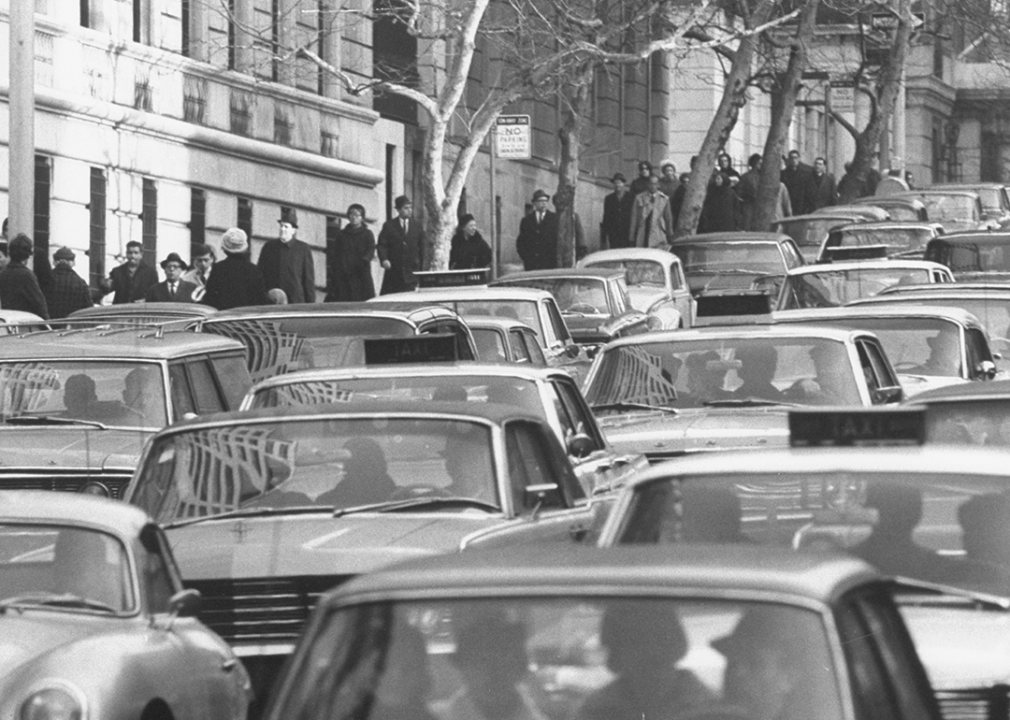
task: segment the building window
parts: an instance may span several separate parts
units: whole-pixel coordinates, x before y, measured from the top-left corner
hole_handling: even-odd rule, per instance
[[[279,144],[288,146],[292,145],[293,125],[291,118],[291,110],[277,102],[275,106],[274,119],[274,142]]]
[[[205,123],[205,108],[207,88],[206,79],[185,75],[183,88],[184,96],[184,119],[189,122],[201,125]]]
[[[339,156],[339,135],[325,131],[321,131],[321,145],[320,152],[323,156],[328,157],[335,158]]]
[[[230,99],[230,125],[231,131],[237,134],[251,137],[252,125],[251,99],[248,93],[233,90]]]
[[[181,6],[180,8],[181,16],[180,20],[181,24],[181,51],[184,56],[189,57],[193,56],[190,46],[191,42],[191,33],[190,26],[192,14],[191,0],[181,0]]]
[[[141,215],[142,227],[142,237],[143,259],[154,268],[157,263],[157,234],[158,206],[157,187],[155,181],[149,178],[143,178],[142,185],[142,211]]]
[[[191,197],[190,220],[188,225],[190,231],[191,257],[194,253],[194,246],[206,243],[206,191],[200,188],[191,188]]]
[[[34,231],[34,249],[48,257],[49,253],[50,223],[50,204],[52,181],[52,170],[51,159],[42,155],[35,155],[35,162]]]
[[[146,44],[151,44],[149,23],[153,13],[150,0],[132,0],[132,14],[133,28],[132,37],[134,42]]]
[[[139,110],[152,111],[152,92],[149,77],[137,77],[135,80],[135,85],[134,108]]]
[[[270,78],[275,82],[279,81],[280,77],[280,27],[281,17],[280,4],[279,0],[271,0],[271,69]]]
[[[80,27],[91,28],[90,0],[80,0]]]
[[[253,207],[252,202],[249,198],[239,197],[238,200],[237,223],[237,227],[246,233],[251,245],[253,234],[252,230],[253,222]]]
[[[90,170],[90,198],[88,207],[89,213],[89,273],[90,285],[97,288],[106,275],[105,270],[106,236],[106,201],[107,185],[105,169],[92,166]]]
[[[326,289],[334,288],[337,281],[334,274],[336,264],[337,242],[337,236],[341,228],[341,218],[334,216],[326,216],[325,221],[325,238],[326,256],[327,260],[326,265]]]
[[[235,5],[235,0],[228,0],[227,4],[228,10],[227,41],[228,63],[228,68],[232,70],[236,69],[236,26],[234,20],[236,8]]]

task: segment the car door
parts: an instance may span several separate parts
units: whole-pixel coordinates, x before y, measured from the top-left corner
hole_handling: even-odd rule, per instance
[[[856,344],[859,358],[865,378],[871,404],[877,405],[899,402],[903,399],[903,391],[899,381],[879,341],[874,338],[860,338]]]
[[[172,421],[184,418],[187,414],[198,415],[220,412],[228,408],[223,393],[216,380],[214,370],[208,357],[196,357],[172,362],[168,365],[172,399]]]
[[[680,260],[676,258],[670,263],[668,279],[668,291],[672,301],[681,316],[684,328],[689,328],[693,326],[695,314],[695,305],[693,297],[690,293]]]

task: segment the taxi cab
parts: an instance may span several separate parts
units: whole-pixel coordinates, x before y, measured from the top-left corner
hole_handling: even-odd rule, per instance
[[[549,424],[566,450],[577,475],[588,493],[622,485],[633,473],[647,466],[643,455],[619,454],[610,446],[574,380],[568,373],[557,370],[466,363],[439,367],[431,364],[303,371],[281,375],[259,383],[250,390],[241,406],[241,410],[316,404],[338,400],[386,402],[392,400],[413,400],[423,403],[443,399],[482,403],[494,402],[519,407],[540,417]]]
[[[871,222],[871,219],[858,212],[854,212],[847,214],[818,212],[813,214],[799,215],[783,218],[774,223],[772,228],[775,232],[784,234],[792,238],[795,242],[807,263],[812,263],[816,261],[820,253],[820,249],[828,235],[840,227],[857,223]]]
[[[776,308],[782,310],[828,307],[835,307],[860,298],[871,297],[894,285],[933,283],[953,283],[954,279],[949,269],[938,263],[919,260],[893,259],[880,259],[814,264],[792,270],[786,274]]]
[[[979,281],[1006,282],[1010,281],[1010,232],[1002,231],[964,232],[947,235],[931,240],[925,250],[925,258],[948,266],[958,281]]]
[[[674,718],[816,720],[939,720],[940,715],[926,675],[891,595],[895,584],[859,561],[756,547],[685,546],[676,548],[620,548],[603,550],[527,547],[413,561],[356,579],[324,597],[272,697],[266,720],[378,720],[382,718],[538,718],[542,720],[657,720]]]
[[[831,230],[822,245],[817,258],[817,262],[831,262],[830,253],[832,248],[864,247],[878,245],[884,246],[886,256],[914,259],[922,259],[928,242],[932,239],[942,235],[943,229],[938,224],[925,222],[889,221],[885,222],[869,222],[846,225]]]
[[[651,330],[669,330],[692,327],[694,315],[694,301],[688,285],[680,258],[670,252],[656,248],[617,248],[598,251],[588,254],[577,263],[577,267],[621,269],[625,271],[625,281],[631,306],[636,309],[649,315]]]
[[[405,337],[429,334],[448,334],[456,338],[456,359],[473,361],[477,356],[473,339],[467,326],[454,311],[436,303],[416,304],[391,303],[381,307],[361,302],[250,306],[217,312],[192,325],[202,332],[238,339],[247,347],[249,371],[254,382],[285,372],[316,367],[334,367],[364,364],[364,337]]]
[[[846,404],[860,406],[898,402],[903,397],[896,375],[878,339],[870,332],[825,328],[764,325],[713,327],[654,334],[611,343],[599,354],[584,384],[584,394],[610,443],[621,452],[643,453],[653,462],[688,453],[732,448],[783,445],[788,441],[786,409],[798,405]]]
[[[600,540],[601,546],[715,543],[774,549],[788,548],[800,555],[850,555],[902,581],[895,596],[944,711],[944,717],[953,720],[968,710],[985,719],[1006,705],[1010,663],[1004,649],[1010,639],[1010,494],[1005,472],[1010,456],[1006,451],[924,443],[923,411],[895,409],[796,411],[790,416],[791,448],[717,453],[657,465],[634,480],[621,495]]]
[[[787,235],[777,232],[714,232],[675,238],[669,249],[681,259],[693,297],[715,291],[761,289],[777,291],[786,272],[804,264],[805,260],[793,239]]]
[[[200,618],[231,644],[248,668],[260,697],[290,651],[320,593],[352,577],[404,558],[516,543],[570,543],[597,536],[613,500],[613,493],[587,496],[552,428],[539,417],[518,408],[493,403],[408,401],[346,402],[221,414],[175,424],[159,433],[149,443],[125,499],[147,511],[164,528],[187,586],[199,590],[205,599]]]
[[[526,324],[519,321],[506,318],[478,317],[469,317],[466,322],[474,339],[477,350],[477,359],[481,362],[495,362],[525,364],[535,367],[547,367],[547,361],[534,330]]]
[[[0,343],[0,436],[4,449],[0,472],[0,488],[80,491],[119,498],[129,481],[145,441],[158,430],[183,417],[235,409],[251,385],[245,362],[245,348],[238,342],[220,337],[154,328],[51,330],[12,337]]]

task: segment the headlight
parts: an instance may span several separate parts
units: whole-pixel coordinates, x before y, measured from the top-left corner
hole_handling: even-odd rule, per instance
[[[22,705],[20,711],[20,720],[85,720],[85,714],[82,700],[68,689],[57,687],[51,687],[34,692]]]

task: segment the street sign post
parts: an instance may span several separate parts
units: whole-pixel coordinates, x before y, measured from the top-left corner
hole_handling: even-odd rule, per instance
[[[898,15],[894,13],[875,13],[871,15],[871,27],[875,29],[889,30],[897,28],[899,19]],[[912,29],[921,27],[925,21],[924,13],[917,12],[913,14]]]
[[[502,115],[497,118],[495,136],[497,157],[505,159],[530,159],[532,155],[531,150],[531,119],[529,115]]]
[[[830,81],[831,103],[831,110],[838,112],[853,112],[855,109],[855,89],[854,84],[850,81]]]

